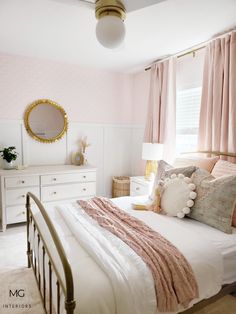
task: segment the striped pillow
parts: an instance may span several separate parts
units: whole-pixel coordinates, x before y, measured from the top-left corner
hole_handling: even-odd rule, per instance
[[[232,163],[228,161],[220,160],[218,160],[215,165],[213,169],[211,174],[215,177],[217,178],[224,175],[236,175],[236,164]]]

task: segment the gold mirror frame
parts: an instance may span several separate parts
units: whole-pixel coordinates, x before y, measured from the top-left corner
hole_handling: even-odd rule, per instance
[[[48,99],[39,99],[30,104],[26,110],[24,116],[24,121],[25,127],[29,135],[34,139],[40,142],[47,143],[52,143],[57,141],[62,138],[65,133],[67,132],[68,128],[68,120],[67,115],[65,111],[60,105],[53,101]],[[49,104],[51,105],[60,111],[63,117],[64,123],[63,130],[56,136],[49,139],[46,139],[39,136],[34,133],[29,124],[29,118],[30,114],[34,108],[38,106],[43,104]]]

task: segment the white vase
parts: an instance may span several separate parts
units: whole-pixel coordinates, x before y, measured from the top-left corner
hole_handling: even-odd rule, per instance
[[[3,161],[3,169],[8,170],[15,169],[15,162],[13,159],[11,162],[7,162],[4,158]]]

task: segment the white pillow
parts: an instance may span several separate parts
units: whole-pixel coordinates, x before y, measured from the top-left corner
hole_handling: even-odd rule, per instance
[[[172,174],[170,178],[166,178],[163,183],[163,190],[161,196],[161,209],[166,215],[171,216],[176,216],[179,218],[184,218],[185,214],[190,214],[190,209],[194,204],[193,198],[194,200],[197,195],[195,191],[195,186],[190,178],[186,177],[182,174]]]

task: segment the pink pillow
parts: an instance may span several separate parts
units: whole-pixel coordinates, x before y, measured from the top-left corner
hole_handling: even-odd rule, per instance
[[[173,165],[175,168],[191,166],[195,166],[208,171],[209,172],[211,172],[214,166],[219,159],[219,156],[209,158],[197,157],[191,156],[189,156],[185,158],[177,158],[174,163]]]

